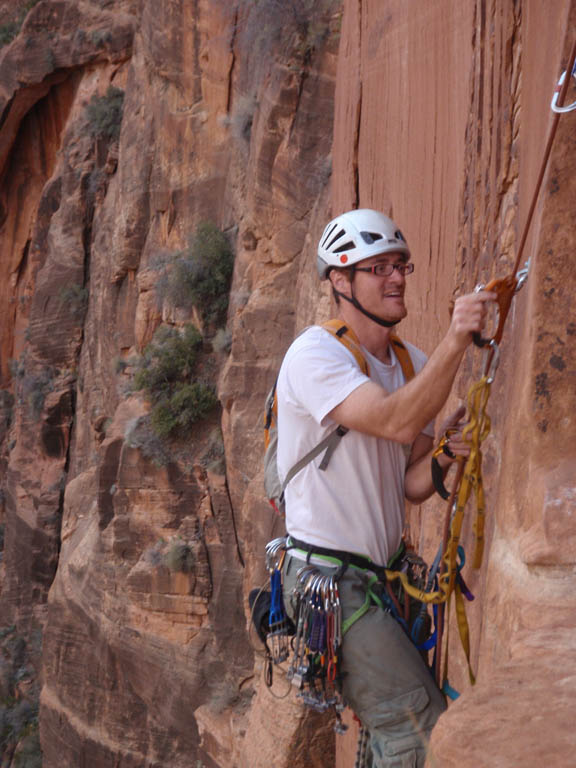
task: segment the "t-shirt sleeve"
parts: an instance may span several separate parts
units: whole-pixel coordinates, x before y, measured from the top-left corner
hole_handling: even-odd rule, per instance
[[[325,331],[319,331],[322,336],[315,334],[309,339],[298,340],[288,352],[281,370],[280,381],[284,388],[283,396],[290,400],[293,406],[307,411],[319,425],[325,426],[324,420],[328,414],[357,388],[370,380],[360,369],[353,355],[338,341],[334,339]]]

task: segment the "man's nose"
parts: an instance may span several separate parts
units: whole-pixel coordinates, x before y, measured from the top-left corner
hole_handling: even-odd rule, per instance
[[[390,282],[394,281],[397,284],[404,284],[406,279],[405,275],[403,273],[403,265],[397,265],[399,266],[394,265],[394,268],[391,275],[389,277]]]

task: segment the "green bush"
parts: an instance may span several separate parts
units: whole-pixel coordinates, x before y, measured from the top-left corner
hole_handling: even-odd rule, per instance
[[[86,108],[88,120],[88,128],[91,136],[104,139],[115,140],[119,138],[123,112],[124,92],[120,89],[110,85],[107,90],[105,96],[98,96],[94,95]]]
[[[202,345],[202,337],[193,324],[187,324],[181,332],[174,328],[161,327],[157,332],[145,351],[134,378],[133,389],[145,391],[153,406],[150,415],[150,426],[156,436],[163,439],[173,436],[183,436],[187,434],[194,423],[208,415],[217,404],[216,395],[212,386],[193,379]]]
[[[28,13],[40,0],[30,0],[26,4],[21,7],[16,18],[12,21],[0,26],[0,48],[7,45],[15,39],[19,33],[25,19]]]
[[[175,386],[172,395],[156,404],[151,410],[151,427],[160,438],[166,438],[174,434],[184,435],[189,432],[192,425],[196,422],[206,417],[218,403],[213,387],[198,382],[180,383]]]
[[[0,703],[0,756],[5,757],[9,754],[14,756],[10,765],[25,768],[41,768],[41,756],[38,738],[38,703],[39,689],[38,682],[34,677],[34,665],[29,648],[24,638],[16,633],[16,626],[10,626],[0,630],[0,655],[6,695]],[[27,690],[26,699],[17,695],[18,682],[27,680]]]
[[[24,376],[22,389],[24,397],[27,399],[31,416],[37,421],[40,417],[43,410],[46,397],[54,388],[54,382],[55,372],[49,367],[34,374]]]
[[[187,324],[181,333],[177,328],[162,326],[157,330],[151,343],[146,347],[134,380],[134,390],[145,390],[152,402],[158,402],[166,396],[170,396],[174,385],[184,379],[189,379],[194,371],[202,344],[202,336],[196,327],[192,324]]]
[[[175,541],[164,555],[164,562],[169,569],[173,572],[191,573],[194,563],[194,556],[191,547],[183,541]]]
[[[226,235],[211,222],[204,222],[199,224],[187,250],[178,255],[168,278],[167,293],[169,300],[177,307],[188,309],[195,307],[201,312],[205,321],[210,324],[221,323],[225,321],[228,305],[230,287],[233,271],[234,258],[232,249]]]
[[[128,423],[126,430],[125,439],[128,446],[139,450],[143,456],[153,462],[157,467],[164,467],[170,464],[171,456],[164,443],[153,430],[150,423],[150,416],[146,415]]]
[[[0,47],[3,47],[7,45],[17,36],[19,32],[21,27],[21,23],[15,21],[4,24],[0,26]]]

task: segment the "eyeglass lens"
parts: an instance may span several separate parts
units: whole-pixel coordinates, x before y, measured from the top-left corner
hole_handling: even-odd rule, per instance
[[[402,263],[398,264],[386,263],[381,263],[374,265],[373,270],[376,275],[381,276],[390,276],[393,272],[395,268],[398,272],[404,276],[413,272],[414,268],[413,263]]]

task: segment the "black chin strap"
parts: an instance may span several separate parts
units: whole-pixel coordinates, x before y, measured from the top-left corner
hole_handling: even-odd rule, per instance
[[[334,291],[339,297],[344,299],[350,303],[362,313],[374,322],[385,327],[392,327],[396,325],[400,322],[400,319],[395,321],[387,321],[382,319],[365,309],[359,302],[354,295],[353,288],[353,276],[352,274],[351,289],[351,298],[338,291],[334,287]]]

